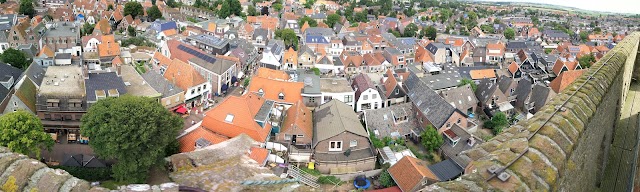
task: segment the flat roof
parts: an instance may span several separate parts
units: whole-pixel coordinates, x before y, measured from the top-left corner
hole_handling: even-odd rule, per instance
[[[52,96],[76,96],[81,97],[85,95],[85,89],[84,80],[82,74],[82,69],[77,66],[49,66],[46,71],[43,81],[39,90],[39,95]]]
[[[321,88],[321,92],[339,93],[350,92],[354,92],[354,91],[351,87],[349,82],[345,79],[324,78],[320,79]]]
[[[124,82],[126,86],[127,93],[136,96],[155,97],[159,97],[162,95],[150,86],[135,69],[133,66],[127,65],[121,65],[121,77]]]

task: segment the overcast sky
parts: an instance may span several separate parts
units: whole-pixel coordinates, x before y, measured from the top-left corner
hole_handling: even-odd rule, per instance
[[[629,13],[640,14],[640,0],[503,0],[502,1],[515,2],[528,2],[541,3],[574,7],[588,10],[613,12],[620,13]],[[501,0],[488,0],[491,1],[501,1]]]

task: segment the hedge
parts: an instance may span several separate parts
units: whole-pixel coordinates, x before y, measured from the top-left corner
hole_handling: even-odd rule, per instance
[[[54,166],[50,168],[59,169],[61,169],[66,171],[70,174],[80,179],[86,180],[89,181],[104,181],[112,179],[111,174],[112,176],[112,171],[110,167],[98,168],[77,167],[65,166]]]

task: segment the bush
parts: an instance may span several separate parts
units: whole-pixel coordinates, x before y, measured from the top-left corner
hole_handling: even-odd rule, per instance
[[[387,170],[386,170],[382,172],[378,180],[379,180],[380,184],[385,187],[391,187],[396,185],[396,184],[390,174]]]
[[[385,143],[376,137],[374,133],[372,132],[374,131],[370,131],[370,139],[375,148],[383,148],[385,145]]]
[[[110,167],[98,168],[77,167],[65,166],[54,166],[50,168],[59,169],[61,169],[66,171],[70,174],[78,178],[89,181],[104,181],[112,179],[111,174],[112,176],[112,171]]]
[[[299,169],[302,169],[300,170],[306,173],[314,176],[318,176],[322,174],[317,170],[313,169],[309,169],[305,167],[303,167]]]
[[[322,176],[318,178],[318,183],[322,184],[341,185],[342,183],[342,181],[338,178],[334,176]]]

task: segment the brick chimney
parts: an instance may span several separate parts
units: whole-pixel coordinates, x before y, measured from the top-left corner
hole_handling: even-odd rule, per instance
[[[119,64],[114,68],[116,68],[116,72],[117,76],[121,76],[121,66],[123,65]]]

